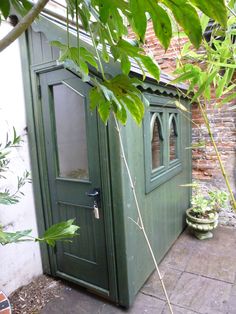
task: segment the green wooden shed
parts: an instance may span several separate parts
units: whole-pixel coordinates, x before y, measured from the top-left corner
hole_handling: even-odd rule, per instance
[[[96,112],[90,112],[88,95],[91,85],[82,81],[80,77],[58,62],[59,51],[48,44],[52,40],[66,41],[66,29],[63,23],[48,16],[41,16],[21,39],[22,62],[24,70],[25,94],[35,194],[39,232],[41,233],[53,223],[76,217],[76,222],[80,227],[80,235],[71,243],[59,243],[53,250],[42,244],[42,255],[44,272],[73,282],[107,298],[112,301],[126,307],[131,306],[136,294],[153,271],[154,267],[142,233],[133,221],[138,219],[131,189],[121,155],[118,136],[113,119],[109,121],[107,127],[102,123]],[[191,149],[185,149],[191,145],[191,125],[188,112],[181,114],[175,105],[176,99],[186,106],[187,100],[179,96],[178,88],[169,84],[168,76],[162,75],[159,83],[148,77],[140,88],[149,100],[150,104],[146,111],[143,125],[137,126],[130,117],[126,126],[122,128],[122,135],[125,151],[135,184],[146,228],[158,262],[162,259],[185,226],[185,211],[190,205],[190,190],[179,185],[191,182]],[[80,37],[83,46],[92,50],[90,38],[86,33],[81,32]],[[105,71],[113,75],[120,71],[114,62],[105,65]],[[131,75],[140,76],[139,70],[133,67]],[[71,27],[71,42],[75,41],[75,30]],[[94,214],[93,205],[95,199],[98,204],[98,211]],[[95,75],[100,75],[93,70]]]

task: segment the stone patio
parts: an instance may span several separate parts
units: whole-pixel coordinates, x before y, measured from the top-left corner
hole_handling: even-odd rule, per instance
[[[178,239],[165,257],[160,266],[173,308],[175,314],[191,314],[195,313],[208,314],[236,314],[236,229],[223,227],[219,227],[214,234],[214,238],[210,240],[200,241],[192,237],[188,230],[183,233]],[[69,314],[116,314],[120,313],[141,314],[145,313],[154,314],[164,314],[169,313],[157,275],[154,273],[145,284],[138,295],[132,308],[125,310],[114,305],[83,290],[70,285],[66,285],[60,297],[50,302],[46,306],[40,313],[43,314],[56,314],[60,313]]]

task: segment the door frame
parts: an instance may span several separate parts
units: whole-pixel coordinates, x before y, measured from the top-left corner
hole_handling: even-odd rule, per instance
[[[51,223],[52,219],[50,211],[45,209],[51,208],[48,182],[48,175],[47,171],[44,139],[41,106],[39,79],[39,74],[63,68],[65,68],[62,64],[58,65],[56,61],[30,66],[29,62],[30,58],[30,54],[26,34],[20,38],[20,47],[23,72],[23,78],[27,125],[28,124],[30,153],[36,214],[38,228],[39,234],[42,234]],[[106,249],[107,254],[109,290],[103,290],[88,284],[79,283],[80,286],[84,286],[105,297],[115,302],[119,302],[118,291],[115,246],[113,224],[114,226],[113,215],[113,209],[111,189],[111,183],[109,155],[108,134],[107,128],[98,117],[98,130],[99,152],[101,175],[101,183],[104,218]],[[49,248],[46,244],[41,244],[40,247],[42,259],[43,271],[48,274],[55,275],[55,256],[53,253],[53,248]],[[69,276],[65,276],[65,279],[76,282]]]

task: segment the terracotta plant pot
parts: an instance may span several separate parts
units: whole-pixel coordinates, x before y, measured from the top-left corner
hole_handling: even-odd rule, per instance
[[[208,239],[213,237],[213,233],[211,231],[217,227],[218,223],[218,215],[216,212],[214,218],[207,218],[209,219],[203,218],[197,218],[192,215],[191,214],[191,208],[189,208],[186,212],[187,217],[186,220],[186,221],[192,232],[197,238],[201,240]]]

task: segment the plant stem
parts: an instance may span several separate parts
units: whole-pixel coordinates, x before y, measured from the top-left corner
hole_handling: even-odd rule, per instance
[[[206,112],[203,107],[200,101],[198,99],[198,104],[202,115],[210,138],[214,149],[220,166],[221,172],[224,178],[227,188],[229,192],[232,204],[234,211],[236,211],[236,201],[231,187],[229,181],[229,179],[226,173],[221,157],[212,132],[211,129],[209,119]]]
[[[66,21],[67,19],[66,24],[67,39],[67,46],[69,49],[70,45],[70,39],[69,24],[69,10],[67,6],[66,11]]]
[[[22,34],[32,23],[40,13],[46,5],[49,0],[39,0],[32,8],[22,19],[2,40],[0,40],[0,52],[4,50],[6,48]]]
[[[131,174],[127,160],[124,150],[124,148],[120,129],[119,124],[116,117],[114,113],[113,113],[118,134],[120,145],[121,151],[121,155],[123,159],[128,176],[132,192],[134,198],[135,204],[137,210],[140,228],[143,234],[148,247],[148,249],[150,253],[161,283],[163,291],[167,301],[169,309],[171,314],[173,314],[173,312],[169,297],[162,277],[152,248],[146,232],[138,200],[133,179],[132,178]]]
[[[80,61],[80,40],[79,27],[79,23],[78,18],[79,20],[78,7],[78,1],[76,0],[76,25],[77,41],[78,57]]]
[[[97,47],[94,37],[93,33],[92,32],[90,24],[89,25],[89,30],[93,45],[94,46],[98,61],[99,65],[103,80],[106,81],[106,79],[102,63]]]
[[[226,4],[227,9],[236,17],[236,13],[227,5]]]

